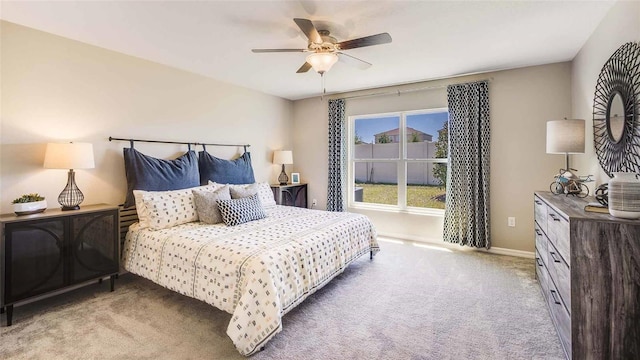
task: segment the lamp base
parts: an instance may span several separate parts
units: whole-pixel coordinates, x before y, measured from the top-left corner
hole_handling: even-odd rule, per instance
[[[282,164],[282,169],[281,173],[278,178],[280,185],[287,185],[289,179],[285,171],[285,166],[286,165]]]
[[[80,190],[76,185],[75,180],[75,173],[73,169],[70,169],[68,175],[68,181],[66,186],[60,194],[58,198],[58,202],[62,205],[62,211],[76,210],[80,209],[80,205],[84,199],[84,196]]]
[[[78,205],[75,206],[62,206],[61,211],[80,210],[80,206]]]

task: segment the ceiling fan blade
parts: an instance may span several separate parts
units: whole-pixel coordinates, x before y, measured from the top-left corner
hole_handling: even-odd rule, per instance
[[[304,73],[308,71],[312,68],[312,65],[307,62],[305,62],[297,71],[296,73]]]
[[[372,64],[368,62],[353,56],[347,54],[342,52],[337,52],[340,56],[339,55],[339,60],[350,65],[353,65],[363,70],[368,68],[372,66]]]
[[[306,52],[309,50],[307,49],[252,49],[251,51],[254,53],[264,53],[283,52]]]
[[[311,21],[307,19],[298,18],[294,18],[294,22],[298,25],[301,30],[307,37],[310,41],[316,44],[322,44],[323,40],[315,27]]]
[[[369,46],[389,43],[393,42],[391,36],[387,33],[382,33],[378,34],[355,39],[345,41],[335,44],[342,50],[350,49]]]

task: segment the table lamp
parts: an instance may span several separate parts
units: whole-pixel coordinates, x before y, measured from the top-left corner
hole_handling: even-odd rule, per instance
[[[69,169],[68,176],[68,180],[66,186],[58,197],[58,201],[62,206],[63,211],[80,209],[80,205],[84,199],[84,195],[77,186],[75,182],[75,174],[74,169],[89,169],[95,167],[94,161],[93,148],[92,143],[49,143],[47,145],[44,162],[44,168],[59,169]]]
[[[292,151],[288,150],[282,150],[278,151],[274,151],[273,163],[282,165],[282,169],[281,173],[278,178],[280,185],[287,185],[289,179],[285,171],[285,164],[293,164]]]

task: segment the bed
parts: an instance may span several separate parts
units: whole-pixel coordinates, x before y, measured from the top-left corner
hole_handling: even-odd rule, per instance
[[[133,191],[132,202],[134,198],[140,220],[129,227],[123,246],[122,263],[126,270],[179,293],[205,302],[233,315],[226,332],[240,353],[247,356],[264,348],[265,344],[282,329],[282,317],[288,312],[343,271],[351,263],[367,253],[372,258],[379,248],[374,227],[367,217],[359,214],[323,211],[276,205],[268,183],[228,185],[218,184],[209,180],[209,184],[172,191]],[[222,196],[223,190],[231,194],[232,199],[221,197],[214,201],[224,222],[214,223],[202,211],[201,196]],[[259,211],[262,216],[238,223],[228,222],[228,204],[240,204],[241,211]],[[243,196],[243,191],[253,195]]]

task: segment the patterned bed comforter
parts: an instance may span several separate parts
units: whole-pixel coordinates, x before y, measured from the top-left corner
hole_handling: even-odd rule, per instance
[[[233,315],[226,331],[241,354],[249,355],[257,351],[282,328],[282,316],[345,269],[347,265],[365,253],[379,251],[374,228],[366,216],[350,213],[342,213],[278,206],[269,212],[267,218],[231,227],[222,224],[208,225],[198,222],[185,224],[162,230],[153,231],[132,225],[127,235],[123,251],[123,262],[125,269],[177,292],[203,301]]]

